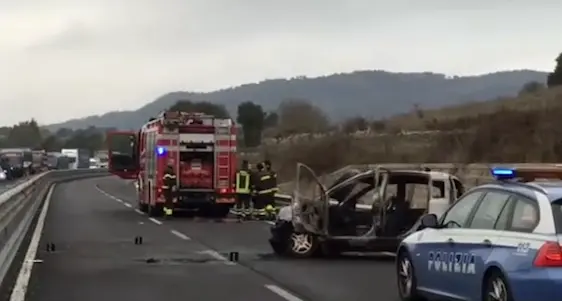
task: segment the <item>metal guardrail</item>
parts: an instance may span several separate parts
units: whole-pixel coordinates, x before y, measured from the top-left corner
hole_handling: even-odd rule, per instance
[[[48,191],[53,184],[86,178],[109,175],[108,170],[97,169],[79,169],[77,170],[65,170],[51,171],[36,175],[4,192],[0,194],[0,283],[2,283],[9,269],[12,264],[34,218],[37,214],[42,203]]]

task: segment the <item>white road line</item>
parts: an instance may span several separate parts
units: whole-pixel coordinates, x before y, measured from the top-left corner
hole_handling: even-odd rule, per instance
[[[191,240],[190,237],[189,237],[182,233],[176,230],[171,230],[170,232],[174,235],[180,238],[180,239],[187,240]]]
[[[120,199],[108,193],[100,188],[96,185],[95,187],[99,192],[103,194],[109,198],[121,203],[124,203],[123,200]]]
[[[30,279],[33,266],[36,261],[36,257],[42,233],[45,225],[46,217],[53,192],[56,184],[53,184],[50,188],[46,197],[42,208],[28,248],[25,257],[24,261],[20,270],[9,301],[24,301],[25,299]]]
[[[135,209],[134,211],[139,214],[144,215],[144,212],[140,211],[139,209]]]
[[[223,256],[217,252],[213,250],[206,250],[199,253],[204,254],[206,254],[214,258],[219,261],[223,262],[226,265],[236,265],[236,263],[228,260]]]
[[[282,288],[276,285],[270,284],[264,285],[264,287],[268,289],[274,293],[288,301],[303,301],[302,299],[296,296]]]
[[[162,225],[162,222],[154,218],[149,218],[149,220],[156,224],[161,225]]]
[[[132,205],[126,202],[123,202],[124,206],[129,207],[127,208],[132,208]]]

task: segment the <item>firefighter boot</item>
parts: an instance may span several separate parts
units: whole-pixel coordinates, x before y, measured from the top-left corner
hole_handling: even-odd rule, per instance
[[[266,219],[269,220],[273,220],[275,217],[275,209],[272,205],[268,205],[265,207],[265,211]]]
[[[171,208],[165,207],[163,209],[165,217],[166,218],[171,218],[171,217],[173,214],[173,210]]]

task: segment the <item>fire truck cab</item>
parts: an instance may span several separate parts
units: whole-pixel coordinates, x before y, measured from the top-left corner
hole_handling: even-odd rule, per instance
[[[231,118],[217,118],[207,114],[171,111],[161,113],[157,118],[153,118],[137,132],[111,132],[107,134],[109,160],[108,168],[110,172],[124,179],[136,179],[138,183],[138,208],[152,216],[162,215],[164,200],[162,192],[163,176],[168,166],[172,166],[177,176],[177,186],[175,209],[195,210],[204,216],[223,217],[227,215],[235,202],[234,180],[237,166],[236,127]]]

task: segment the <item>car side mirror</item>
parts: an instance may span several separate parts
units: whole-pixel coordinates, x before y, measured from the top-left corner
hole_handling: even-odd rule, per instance
[[[436,214],[425,214],[421,219],[421,228],[437,228],[439,224],[438,219]]]

